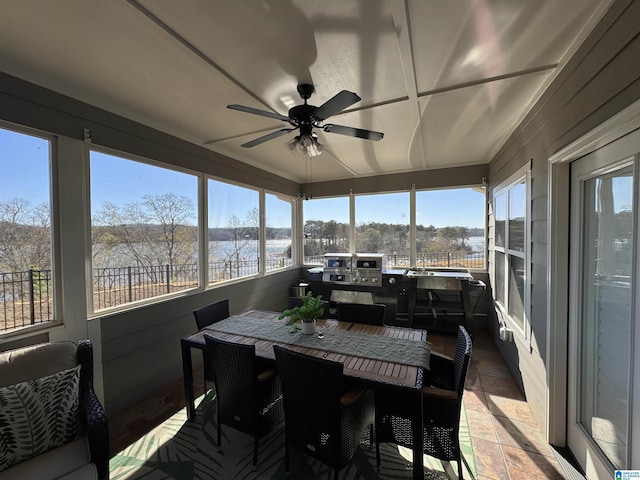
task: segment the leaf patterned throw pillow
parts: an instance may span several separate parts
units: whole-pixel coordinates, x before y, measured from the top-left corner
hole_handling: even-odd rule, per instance
[[[0,471],[20,462],[62,445],[76,438],[79,432],[79,373],[81,365],[74,368],[58,372],[52,375],[0,388]]]

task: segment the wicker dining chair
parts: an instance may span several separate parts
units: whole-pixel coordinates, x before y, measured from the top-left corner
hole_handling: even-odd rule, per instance
[[[281,384],[276,372],[272,369],[260,372],[257,367],[255,352],[255,345],[247,345],[224,341],[205,334],[206,349],[213,368],[218,407],[216,412],[217,422],[217,448],[222,451],[222,424],[254,437],[253,468],[257,467],[258,443],[260,438],[274,429],[284,419]]]
[[[206,327],[229,317],[229,303],[228,299],[225,299],[199,308],[193,311],[198,331]],[[211,365],[207,358],[206,352],[203,350],[203,366],[204,374],[203,383],[205,393],[207,390],[207,382],[213,383],[214,380]]]
[[[336,304],[338,320],[356,323],[381,326],[384,325],[385,310],[386,308],[385,304],[365,304],[345,302],[340,302]]]
[[[374,417],[373,393],[366,389],[354,389],[345,393],[343,389],[343,367],[341,363],[302,354],[276,345],[274,349],[277,367],[282,382],[285,416],[285,475],[289,473],[289,448],[292,447],[322,462],[334,470],[334,479],[338,479],[339,471],[351,461],[359,445],[362,429],[368,425],[372,425]]]
[[[455,460],[458,465],[458,477],[463,478],[462,462],[466,462],[460,450],[459,433],[460,418],[464,386],[472,349],[472,341],[464,326],[458,326],[455,355],[453,359],[433,352],[430,359],[430,372],[425,375],[425,385],[422,389],[420,397],[416,398],[414,389],[402,390],[391,386],[376,392],[376,454],[378,467],[380,467],[380,443],[390,442],[412,449],[414,444],[412,422],[419,421],[419,414],[416,410],[422,403],[422,433],[423,453],[445,461]]]

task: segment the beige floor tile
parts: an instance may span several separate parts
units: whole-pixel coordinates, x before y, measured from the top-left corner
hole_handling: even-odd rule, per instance
[[[509,446],[548,456],[554,456],[551,448],[544,439],[537,423],[533,423],[525,422],[510,418],[501,416],[494,416],[493,419],[495,429],[499,443],[503,445]]]
[[[537,423],[529,406],[525,400],[514,400],[506,398],[486,392],[485,391],[486,404],[492,414],[499,415],[514,419],[532,423]]]
[[[498,438],[494,427],[492,414],[488,413],[467,409],[466,412],[470,430],[470,433],[472,437],[480,438],[494,442],[498,442]]]
[[[565,478],[555,458],[549,457],[524,450],[503,445],[502,448],[506,465],[511,479],[544,480],[562,480]]]

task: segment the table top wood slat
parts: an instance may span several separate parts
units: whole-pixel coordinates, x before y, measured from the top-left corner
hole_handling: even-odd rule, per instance
[[[335,353],[313,348],[280,343],[268,340],[253,337],[221,332],[206,328],[182,339],[195,348],[204,348],[204,335],[207,334],[228,341],[256,346],[256,356],[270,360],[274,360],[273,345],[281,345],[287,348],[317,357],[324,358],[343,363],[345,376],[361,380],[416,386],[419,367],[387,361],[371,359],[355,355]],[[427,331],[393,327],[383,327],[331,320],[322,320],[317,322],[320,329],[342,329],[353,332],[419,341],[425,341]],[[260,310],[250,310],[240,315],[263,319],[267,321],[277,321],[279,313]]]

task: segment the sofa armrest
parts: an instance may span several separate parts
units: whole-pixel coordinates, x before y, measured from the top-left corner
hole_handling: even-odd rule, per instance
[[[109,444],[108,423],[106,413],[94,391],[90,390],[84,394],[82,403],[85,407],[81,409],[81,422],[86,431],[88,439],[91,459],[91,462],[95,464],[98,471],[98,475],[101,480],[108,480],[109,476]]]
[[[81,401],[81,424],[87,435],[88,439],[91,460],[96,466],[100,480],[108,480],[109,476],[109,444],[108,423],[106,413],[98,398],[93,390],[89,390],[83,394]]]

